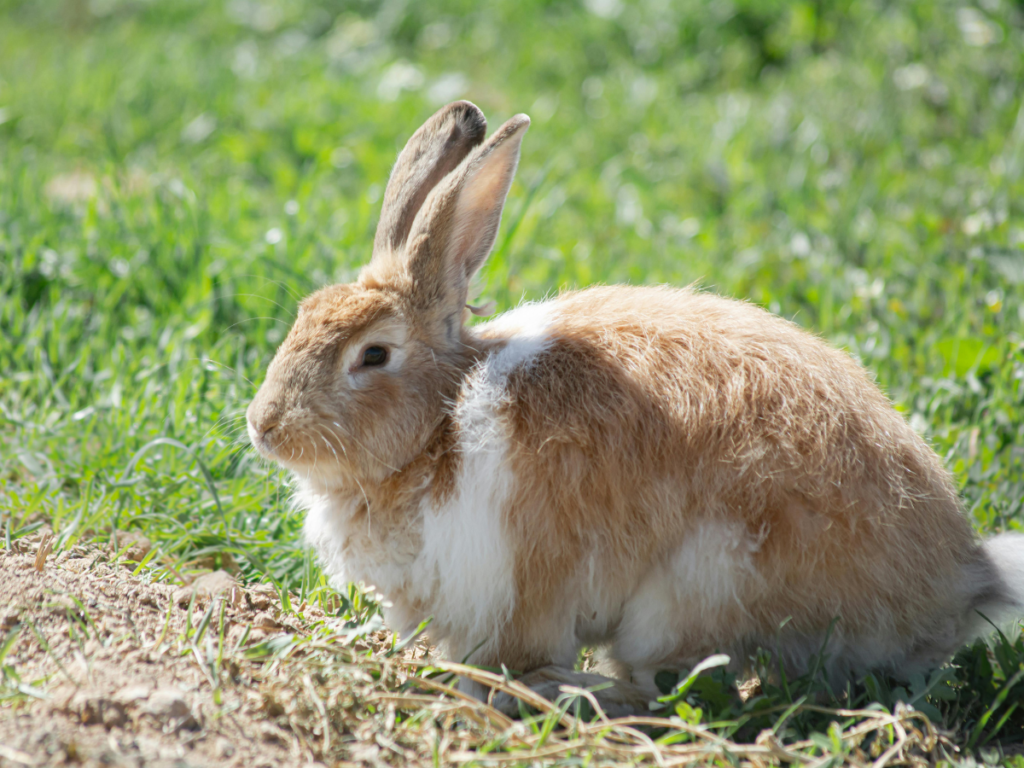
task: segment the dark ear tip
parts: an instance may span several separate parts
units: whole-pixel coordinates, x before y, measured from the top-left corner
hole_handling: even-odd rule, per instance
[[[446,117],[451,116],[456,126],[466,133],[472,144],[479,143],[485,137],[487,124],[483,112],[472,102],[463,100],[450,103],[441,110]]]

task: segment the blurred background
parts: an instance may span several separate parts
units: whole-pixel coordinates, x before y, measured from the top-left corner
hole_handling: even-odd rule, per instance
[[[179,567],[229,555],[246,575],[309,588],[320,575],[296,539],[302,516],[289,505],[287,479],[247,452],[240,416],[302,295],[327,282],[349,280],[368,257],[384,183],[396,154],[410,134],[442,103],[465,97],[483,108],[493,127],[522,110],[533,120],[494,254],[481,275],[480,294],[506,308],[522,300],[597,282],[693,284],[763,305],[841,344],[870,367],[916,429],[930,437],[955,475],[980,528],[1020,528],[1024,483],[1024,338],[1024,3],[1007,0],[845,0],[806,2],[775,0],[416,0],[203,0],[0,0],[0,502],[7,539],[50,524],[67,542],[94,531],[138,527]]]

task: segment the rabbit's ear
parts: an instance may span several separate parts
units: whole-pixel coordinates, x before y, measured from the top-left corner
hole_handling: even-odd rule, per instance
[[[406,248],[410,271],[421,292],[427,290],[431,299],[444,298],[460,311],[465,303],[470,281],[483,264],[495,241],[504,204],[518,164],[521,142],[530,123],[528,116],[521,114],[510,119],[467,157],[459,168],[434,188],[413,222]]]
[[[405,243],[415,217],[430,192],[443,178],[460,165],[473,148],[480,144],[486,134],[486,120],[480,109],[468,101],[458,101],[445,106],[424,123],[413,135],[399,155],[387,184],[373,248],[374,256],[386,251],[395,251]]]

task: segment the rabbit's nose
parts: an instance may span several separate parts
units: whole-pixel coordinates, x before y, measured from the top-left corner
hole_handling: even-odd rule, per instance
[[[273,419],[266,419],[253,423],[253,430],[260,439],[264,439],[279,425],[279,420],[275,418]]]
[[[254,401],[250,406],[247,413],[247,419],[251,438],[256,442],[265,441],[271,433],[280,423],[280,410],[275,407],[261,407]]]

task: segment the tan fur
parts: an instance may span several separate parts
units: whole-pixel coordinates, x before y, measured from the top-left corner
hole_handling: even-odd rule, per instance
[[[638,680],[659,668],[688,666],[716,650],[727,650],[740,665],[758,645],[774,649],[792,669],[803,669],[836,618],[831,670],[840,677],[872,665],[906,669],[940,661],[966,638],[974,608],[1009,599],[1001,575],[977,543],[942,464],[855,361],[795,325],[744,303],[685,289],[601,287],[563,294],[544,308],[551,322],[536,333],[498,323],[478,332],[464,325],[467,286],[492,246],[528,119],[517,115],[482,144],[483,115],[462,101],[439,112],[409,141],[390,180],[373,259],[353,285],[327,287],[308,298],[249,410],[250,435],[260,451],[294,470],[319,516],[316,540],[327,566],[353,577],[383,579],[402,622],[435,615],[434,634],[457,658],[481,646],[473,661],[534,673],[537,681],[563,681],[581,643],[607,645],[613,663]],[[507,592],[486,579],[501,573],[503,552],[509,552],[510,604],[496,605],[480,638],[465,634],[478,624],[438,591],[462,555],[497,601]],[[469,552],[426,552],[431,529],[457,513],[467,526],[500,525],[492,563]],[[465,468],[500,448],[503,463],[491,470],[512,477],[464,477]],[[359,367],[363,348],[376,342],[390,347],[389,363],[379,370]],[[478,483],[494,492],[478,501],[469,487]],[[615,701],[635,700],[640,689],[621,689]]]
[[[522,487],[508,520],[525,551],[517,560],[520,633],[539,634],[566,607],[558,601],[584,586],[550,587],[563,582],[586,552],[597,549],[608,591],[626,597],[649,566],[675,549],[694,522],[707,517],[735,519],[758,545],[755,561],[763,580],[739,598],[749,614],[731,610],[715,628],[695,627],[671,657],[653,663],[698,659],[746,635],[768,642],[788,616],[795,631],[815,633],[841,615],[846,634],[872,633],[881,607],[895,618],[897,632],[913,635],[940,610],[963,613],[968,606],[946,604],[964,567],[980,557],[952,485],[936,457],[851,359],[791,324],[746,304],[688,291],[619,287],[591,289],[559,298],[566,317],[554,330],[556,344],[529,370],[513,376],[508,416],[514,426],[516,475],[535,479]]]

